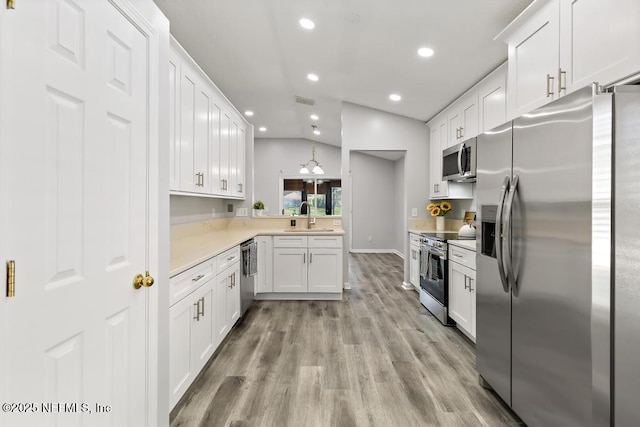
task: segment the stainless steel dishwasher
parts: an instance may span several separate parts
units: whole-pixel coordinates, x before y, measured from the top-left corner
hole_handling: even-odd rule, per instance
[[[243,317],[245,313],[254,300],[255,290],[255,276],[257,272],[257,245],[254,239],[250,239],[241,244],[242,262],[242,273],[240,283],[241,313]]]

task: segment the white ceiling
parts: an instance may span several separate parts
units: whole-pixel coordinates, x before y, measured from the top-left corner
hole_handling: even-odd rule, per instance
[[[360,153],[389,160],[394,162],[404,157],[407,151],[397,151],[375,150],[356,150]]]
[[[506,45],[492,39],[529,4],[531,0],[243,0],[154,0],[170,21],[172,33],[241,113],[250,108],[256,115],[247,119],[255,125],[255,138],[307,138],[337,146],[341,145],[341,102],[346,101],[424,121],[429,119],[505,60],[507,55]],[[420,58],[415,51],[424,45],[436,50],[432,58]],[[297,104],[293,98],[297,95],[316,100],[315,107]],[[305,30],[298,24],[301,17],[312,19],[316,25],[314,30]],[[399,93],[404,99],[396,104],[388,99],[390,93]],[[320,76],[319,82],[311,82],[306,77],[309,72]],[[311,124],[317,124],[322,135],[312,136]],[[321,119],[314,123],[309,117],[313,112]],[[258,132],[259,126],[267,126],[267,132]]]

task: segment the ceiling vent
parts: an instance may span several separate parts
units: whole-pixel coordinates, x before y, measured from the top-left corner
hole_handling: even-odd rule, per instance
[[[316,101],[312,99],[299,96],[295,96],[295,99],[296,103],[297,103],[305,105],[314,106],[315,102]]]

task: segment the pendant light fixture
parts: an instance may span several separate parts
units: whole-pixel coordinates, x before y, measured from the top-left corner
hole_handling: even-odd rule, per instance
[[[311,171],[313,174],[320,175],[325,174],[319,163],[315,158],[315,140],[312,139],[313,144],[312,149],[312,159],[305,164],[301,164],[301,168],[299,171],[300,174],[310,174],[309,167],[312,162],[314,165]],[[316,125],[311,125],[314,134],[318,134],[317,127]]]

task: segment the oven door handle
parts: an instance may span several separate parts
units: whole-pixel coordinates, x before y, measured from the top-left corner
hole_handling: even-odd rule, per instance
[[[458,159],[458,164],[457,164],[460,177],[461,177],[464,175],[465,171],[463,170],[462,161],[462,154],[464,150],[466,144],[462,143],[461,142],[460,147],[458,152],[457,161]]]

